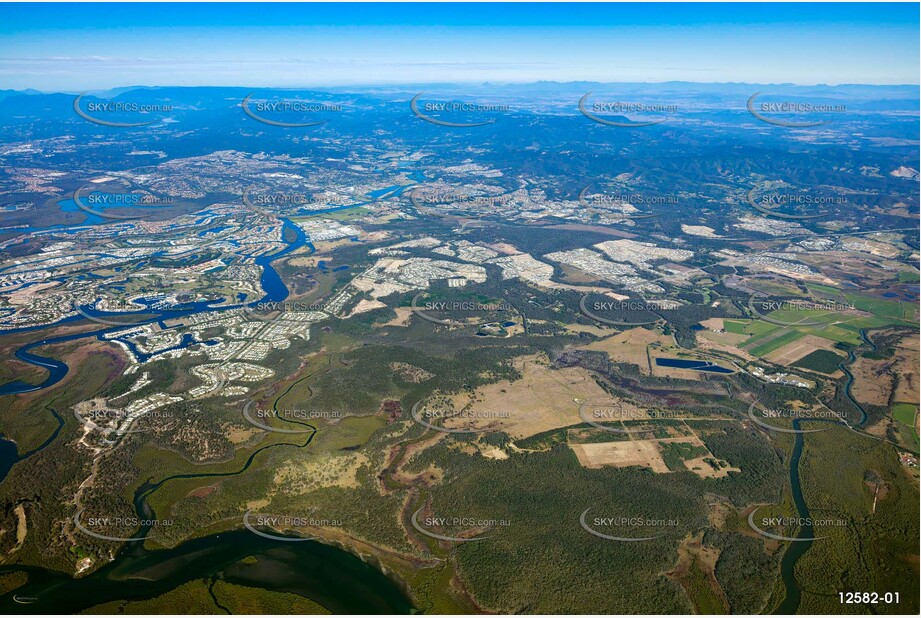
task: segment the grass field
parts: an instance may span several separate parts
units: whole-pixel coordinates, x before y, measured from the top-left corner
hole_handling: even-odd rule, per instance
[[[869,312],[876,316],[898,320],[913,320],[917,313],[915,306],[911,303],[905,303],[898,301],[885,300],[852,294],[845,294],[847,300],[859,309]]]
[[[750,335],[751,339],[746,341],[744,345],[748,345],[754,341],[778,329],[777,326],[761,320],[724,320],[724,328],[728,333],[737,334]]]
[[[921,449],[921,438],[915,424],[917,412],[917,406],[909,403],[897,403],[892,406],[892,418],[897,422],[895,427],[903,443],[915,450]]]
[[[749,348],[749,352],[755,356],[761,357],[775,350],[804,336],[805,333],[799,330],[791,330],[775,337],[771,337],[768,341],[767,337],[762,343]]]
[[[906,425],[896,424],[896,427],[902,442],[909,447],[916,451],[921,450],[921,439],[919,436],[918,431],[913,428]]]
[[[725,331],[730,333],[737,334],[747,334],[746,329],[746,323],[727,319],[723,321]]]
[[[762,357],[806,335],[813,335],[834,342],[857,346],[861,344],[860,330],[878,328],[897,323],[912,323],[917,319],[915,307],[911,304],[885,300],[850,294],[844,295],[834,288],[813,284],[808,287],[816,297],[845,301],[872,315],[858,315],[854,312],[830,311],[823,309],[801,308],[783,309],[771,312],[767,317],[785,324],[776,324],[762,319],[750,320],[724,320],[724,328],[729,333],[751,335],[740,347],[757,357]]]
[[[913,427],[917,411],[917,407],[912,404],[904,403],[897,403],[892,408],[892,415],[893,419],[910,427]]]
[[[840,296],[841,292],[836,288],[819,284],[813,283],[809,283],[806,288],[811,291],[820,292],[828,296]]]
[[[891,320],[913,322],[917,321],[917,309],[914,303],[876,298],[859,294],[848,294],[831,287],[814,284],[808,284],[808,289],[817,297],[840,301],[844,301],[860,310],[868,312],[879,318]],[[918,281],[918,273],[903,271],[899,276],[899,281],[904,283]],[[838,312],[832,313],[837,316],[842,314]]]

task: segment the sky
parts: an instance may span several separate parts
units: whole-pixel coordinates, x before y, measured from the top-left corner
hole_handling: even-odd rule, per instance
[[[0,88],[72,92],[135,85],[297,87],[352,85],[558,81],[655,82],[672,81],[819,84],[919,84],[919,8],[917,3],[635,4],[464,4],[442,3],[377,4],[288,4],[208,3],[44,4],[0,4]]]

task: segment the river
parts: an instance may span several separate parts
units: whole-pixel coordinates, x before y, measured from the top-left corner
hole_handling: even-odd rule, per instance
[[[413,607],[402,591],[376,567],[341,549],[313,541],[291,543],[263,538],[244,529],[191,540],[172,549],[148,550],[134,544],[127,545],[111,563],[87,576],[79,578],[37,567],[1,567],[0,573],[23,571],[28,574],[29,583],[0,598],[0,612],[7,614],[73,614],[110,601],[152,599],[192,580],[219,577],[231,583],[269,590],[295,593],[311,599],[333,612],[351,614],[410,613]]]
[[[401,588],[377,568],[345,550],[315,541],[286,542],[257,535],[244,529],[207,536],[188,541],[172,549],[147,550],[142,542],[124,544],[112,562],[87,576],[79,578],[35,566],[0,566],[0,574],[21,571],[28,573],[28,584],[0,598],[0,610],[5,614],[75,614],[99,604],[114,601],[152,599],[192,580],[221,578],[231,583],[268,590],[299,594],[318,603],[333,613],[352,614],[404,614],[413,612],[413,606]],[[270,449],[287,447],[304,448],[311,444],[317,429],[305,422],[287,420],[314,429],[302,444],[274,443],[255,450],[238,470],[228,472],[176,474],[154,483],[144,482],[135,493],[134,506],[139,519],[157,519],[148,499],[158,489],[170,481],[178,479],[228,477],[243,474],[261,453]],[[60,424],[54,435],[24,458],[51,443],[64,422],[55,412]],[[7,448],[0,442],[0,464],[8,458]],[[135,536],[146,538],[151,528],[145,525]]]
[[[780,572],[785,588],[785,597],[773,614],[786,614],[791,615],[797,612],[801,599],[801,587],[796,579],[794,571],[796,563],[812,546],[813,540],[805,540],[790,543],[782,558]],[[799,517],[810,518],[810,512],[802,493],[801,483],[798,469],[804,445],[804,434],[796,433],[794,447],[790,458],[789,475],[793,500]],[[795,538],[801,539],[814,537],[813,525],[801,525]],[[794,419],[792,423],[794,429],[799,431],[802,419]]]
[[[785,589],[785,597],[773,613],[778,614],[794,614],[800,606],[802,590],[795,576],[795,567],[797,562],[812,546],[813,540],[792,542],[782,557],[780,570]],[[798,468],[804,445],[804,434],[797,432],[790,460],[790,481],[792,497],[799,517],[810,519],[810,512],[803,496]],[[868,416],[862,405],[853,396],[850,389],[855,378],[847,366],[856,361],[856,355],[853,350],[848,350],[848,359],[838,364],[846,377],[844,392],[848,399],[861,414],[861,420],[856,424],[859,428],[866,423]],[[797,534],[797,538],[811,538],[814,534],[813,528],[811,524],[801,526]],[[794,429],[800,430],[801,421],[839,422],[828,419],[794,419],[792,423]],[[862,340],[875,351],[877,346],[869,340],[865,329],[860,332]]]
[[[27,572],[28,584],[0,597],[0,611],[6,614],[73,614],[108,601],[152,599],[192,580],[219,577],[231,583],[269,590],[296,593],[315,601],[334,613],[359,614],[379,613],[400,614],[413,612],[413,606],[400,587],[377,568],[345,550],[315,541],[284,542],[262,537],[243,529],[189,540],[173,549],[149,550],[141,543],[126,543],[111,563],[85,577],[75,578],[68,574],[33,566],[0,566],[0,573]],[[32,354],[29,349],[99,335],[118,326],[90,332],[46,339],[23,346],[15,354],[21,360],[49,369],[49,377],[38,386],[16,381],[0,386],[0,395],[30,392],[51,386],[68,374],[66,363]],[[264,268],[261,281],[265,294],[259,302],[279,302],[288,297],[288,290],[271,263],[303,246],[313,249],[303,230],[285,218],[283,227],[296,238],[279,252],[257,258],[255,262]],[[254,452],[241,469],[230,473],[176,475],[154,484],[144,483],[135,495],[135,506],[141,517],[152,517],[153,513],[147,501],[155,490],[171,479],[237,475],[244,472],[259,453],[270,448],[289,446],[304,448],[312,441],[314,431],[304,444],[272,444]],[[60,425],[46,442],[29,453],[19,456],[14,442],[0,438],[0,483],[12,466],[42,449],[57,437],[64,420],[52,410]],[[156,312],[147,322],[160,321],[204,310],[199,305],[185,309]],[[141,537],[149,531],[142,528]]]
[[[22,362],[47,369],[50,375],[40,384],[30,384],[17,379],[0,386],[0,395],[27,393],[47,388],[55,384],[65,377],[69,369],[65,363],[56,359],[40,356],[30,351],[36,348],[92,337],[102,339],[101,335],[109,331],[129,327],[133,325],[174,319],[206,311],[221,311],[239,308],[243,305],[227,305],[220,307],[210,307],[215,301],[201,301],[186,304],[182,308],[163,310],[148,309],[137,312],[119,312],[103,313],[84,309],[90,316],[110,319],[125,316],[150,315],[143,320],[81,333],[49,338],[27,344],[16,350],[15,355]],[[295,239],[278,252],[256,258],[255,263],[262,267],[261,284],[265,294],[258,302],[266,303],[283,301],[287,298],[289,291],[272,265],[272,262],[306,245],[313,253],[314,247],[301,228],[285,218],[283,230],[293,234]],[[3,334],[17,333],[51,327],[66,322],[79,321],[85,317],[77,315],[68,318],[54,325],[46,325],[7,331]]]

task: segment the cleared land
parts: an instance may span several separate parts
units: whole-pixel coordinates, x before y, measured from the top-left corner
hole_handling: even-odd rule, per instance
[[[891,360],[877,360],[860,357],[851,365],[850,369],[854,376],[854,381],[852,392],[855,398],[862,403],[880,406],[888,405],[890,395],[894,387],[894,379],[890,372]]]
[[[637,466],[646,467],[657,473],[666,473],[670,472],[659,451],[655,441],[634,441],[627,441],[583,444],[570,444],[581,465],[586,468],[599,468],[608,466],[621,467]]]
[[[724,614],[729,613],[730,604],[715,576],[715,568],[720,556],[720,550],[703,545],[703,532],[684,539],[678,549],[678,562],[674,569],[666,574],[683,588],[694,607],[697,614]]]
[[[885,406],[891,401],[900,402],[914,402],[919,400],[918,360],[919,350],[919,341],[916,334],[901,338],[895,347],[892,357],[883,360],[861,357],[853,364],[851,370],[855,377],[852,391],[856,400],[869,404]]]
[[[699,355],[689,356],[676,345],[673,336],[664,334],[659,328],[649,329],[641,327],[636,327],[598,341],[593,342],[581,348],[586,350],[606,352],[612,361],[637,365],[642,375],[664,376],[687,380],[702,380],[702,371],[672,367],[657,366],[653,359],[657,357],[676,357],[697,360],[713,360]]]
[[[605,352],[613,362],[618,362],[638,365],[641,373],[645,375],[650,375],[650,369],[647,350],[652,344],[661,349],[670,349],[675,347],[673,339],[663,334],[659,331],[636,327],[594,342],[582,348],[588,350]]]
[[[412,308],[410,307],[397,307],[394,309],[396,316],[389,321],[376,325],[382,327],[391,326],[408,327],[410,323],[410,319],[413,313]]]
[[[917,402],[921,396],[919,392],[918,360],[919,356],[919,346],[921,342],[916,334],[904,337],[900,342],[894,357],[893,370],[899,377],[894,396],[894,401]]]
[[[730,467],[721,468],[712,466],[706,459],[713,459],[710,457],[697,457],[699,458],[689,459],[684,461],[684,465],[691,471],[703,478],[723,478],[729,475],[729,471],[741,472],[740,468]]]
[[[609,400],[610,396],[602,390],[587,371],[577,367],[550,370],[548,360],[542,354],[515,358],[514,365],[523,377],[515,382],[502,381],[476,389],[474,393],[461,393],[451,397],[455,410],[467,409],[475,417],[478,413],[507,412],[507,418],[469,418],[463,421],[464,426],[475,427],[488,425],[506,432],[514,439],[521,439],[538,433],[581,423],[578,411],[581,402]],[[452,422],[446,421],[445,426],[455,426]]]
[[[657,473],[665,473],[679,471],[683,467],[703,478],[722,478],[728,476],[729,472],[740,472],[740,468],[715,465],[716,459],[693,429],[684,423],[678,426],[670,425],[665,426],[669,437],[663,437],[660,433],[658,438],[639,439],[637,434],[630,435],[628,439],[618,439],[608,442],[573,442],[572,438],[580,436],[583,432],[573,430],[570,434],[569,445],[583,467],[590,468],[639,466],[648,468]],[[643,424],[648,427],[656,424],[654,420]],[[631,425],[634,430],[638,427]]]
[[[764,355],[764,358],[769,361],[780,365],[789,366],[809,354],[818,350],[823,350],[834,351],[834,345],[831,341],[812,335],[806,335],[788,344],[782,346],[773,351]]]

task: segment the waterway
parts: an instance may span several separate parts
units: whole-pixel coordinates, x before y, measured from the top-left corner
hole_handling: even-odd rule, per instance
[[[112,562],[85,577],[75,578],[68,574],[32,566],[0,566],[0,573],[27,572],[29,579],[27,584],[0,598],[0,611],[7,614],[72,614],[109,601],[152,599],[190,581],[205,578],[222,578],[231,583],[269,590],[296,593],[311,599],[334,613],[359,614],[401,614],[413,612],[413,606],[401,588],[378,569],[345,550],[315,541],[287,542],[260,537],[244,529],[189,540],[173,549],[148,550],[142,542],[125,544]],[[61,380],[68,372],[68,366],[61,361],[36,355],[30,349],[95,336],[124,326],[111,326],[95,331],[45,339],[24,346],[15,353],[20,360],[47,369],[50,375],[38,386],[16,381],[0,386],[0,394],[16,394],[47,388]],[[255,262],[263,268],[261,283],[265,294],[258,302],[280,302],[288,297],[289,291],[271,263],[302,247],[314,248],[300,227],[284,219],[284,236],[293,238],[282,251],[256,258]],[[303,449],[312,441],[315,432],[302,444],[272,444],[254,452],[240,470],[227,473],[174,475],[155,483],[144,483],[135,494],[135,508],[141,518],[154,518],[154,513],[148,502],[152,493],[171,479],[242,475],[261,451],[285,446]],[[14,442],[0,438],[0,482],[12,466],[45,447],[57,437],[64,421],[55,413],[60,425],[45,443],[29,453],[19,456]],[[196,304],[179,310],[156,311],[149,308],[138,313],[151,316],[141,323],[157,322],[207,310],[227,310],[241,305],[213,308]],[[380,196],[400,194],[406,187],[389,187],[380,191]],[[107,317],[139,314],[126,312],[101,314]],[[84,318],[77,316],[64,321],[76,321]],[[144,537],[150,530],[142,529],[139,534]]]
[[[869,416],[863,406],[854,397],[851,391],[854,380],[854,376],[849,367],[856,361],[856,353],[852,350],[848,350],[848,359],[838,364],[838,366],[846,376],[846,380],[844,386],[844,394],[848,399],[861,414],[861,419],[856,425],[861,428],[866,422]],[[877,346],[869,338],[865,329],[861,329],[860,334],[862,341],[869,347],[871,352],[876,352]]]
[[[801,599],[801,587],[795,577],[794,569],[797,562],[812,546],[813,540],[807,540],[792,543],[781,559],[781,575],[785,588],[785,598],[773,613],[778,614],[794,614],[798,609]],[[797,432],[790,462],[790,481],[792,495],[799,517],[810,519],[810,513],[802,493],[798,468],[804,444],[804,434]],[[860,413],[862,418],[855,426],[860,427],[866,423],[868,416],[864,408],[853,396],[851,392],[854,377],[849,367],[856,359],[856,354],[852,350],[848,352],[848,359],[838,365],[845,375],[844,394]],[[813,526],[809,524],[800,527],[797,538],[809,538],[814,536]],[[865,329],[860,332],[862,340],[874,351],[878,348],[868,337]],[[792,424],[794,429],[800,429],[800,424],[804,419],[795,419]],[[838,422],[828,419],[811,419],[815,422]]]
[[[6,477],[10,470],[20,459],[16,443],[10,440],[4,438],[0,434],[0,483]]]
[[[694,360],[686,359],[660,358],[654,358],[656,366],[682,368],[699,371],[717,373],[732,374],[733,370],[722,367],[711,361]]]
[[[800,604],[802,590],[795,576],[794,570],[797,562],[810,548],[813,544],[813,540],[804,540],[790,543],[781,560],[780,572],[785,589],[785,597],[773,614],[795,614]],[[799,517],[810,518],[810,512],[803,496],[799,473],[799,464],[802,454],[804,443],[804,434],[797,432],[789,464],[789,476],[793,501]],[[806,539],[814,536],[813,526],[809,523],[801,526],[795,538]],[[799,431],[802,419],[794,419],[791,426]]]
[[[190,581],[205,578],[222,578],[231,583],[274,591],[295,593],[315,601],[334,613],[355,614],[406,614],[412,611],[412,606],[400,588],[377,568],[344,550],[314,541],[286,542],[264,538],[244,529],[191,540],[172,549],[148,550],[136,544],[127,545],[110,564],[85,577],[79,578],[37,567],[1,567],[0,573],[23,571],[28,574],[29,583],[0,598],[0,612],[7,614],[74,614],[99,604],[113,601],[152,599]]]
[[[86,313],[94,317],[116,320],[121,316],[149,316],[144,319],[121,326],[110,326],[94,331],[49,338],[30,343],[16,350],[15,356],[23,362],[46,369],[50,374],[40,384],[29,384],[18,379],[0,386],[0,395],[27,393],[47,388],[57,383],[67,375],[69,369],[65,362],[32,353],[32,349],[92,337],[102,340],[102,335],[109,331],[134,325],[179,318],[204,311],[214,311],[234,309],[243,306],[238,304],[213,307],[214,300],[189,303],[179,308],[160,310],[150,308],[137,312],[116,312],[104,313],[85,308]],[[278,252],[257,257],[254,262],[262,267],[261,284],[265,293],[258,302],[281,302],[288,297],[289,291],[273,266],[272,262],[303,247],[307,247],[312,253],[315,249],[302,229],[285,218],[282,232],[294,238],[287,246]],[[32,327],[7,331],[6,334],[49,328],[49,324],[37,327]],[[78,315],[63,320],[56,325],[78,321],[86,318]],[[185,339],[180,347],[184,347],[192,343],[190,339]]]
[[[64,420],[57,411],[49,406],[48,409],[56,419],[58,425],[49,437],[41,444],[32,450],[19,455],[17,444],[11,440],[6,439],[0,433],[0,484],[5,478],[14,465],[27,459],[42,450],[56,439],[64,425]]]
[[[333,613],[346,614],[407,614],[413,612],[413,606],[401,588],[377,568],[345,550],[315,541],[288,542],[262,537],[244,529],[193,539],[171,549],[147,550],[142,542],[125,544],[111,563],[81,579],[39,567],[0,566],[0,574],[21,571],[28,573],[27,584],[0,598],[0,612],[7,614],[74,614],[99,604],[116,601],[152,599],[192,580],[220,578],[234,584],[274,591],[295,593],[315,601]],[[256,450],[237,471],[215,473],[175,474],[155,483],[144,482],[135,493],[135,509],[139,519],[155,519],[156,515],[149,503],[150,496],[166,483],[178,479],[229,477],[244,473],[262,452],[275,448],[305,448],[313,441],[317,428],[299,421],[288,421],[314,429],[302,444],[274,443]],[[151,528],[146,525],[135,535],[146,538]],[[0,457],[7,458],[8,454],[0,442]]]

